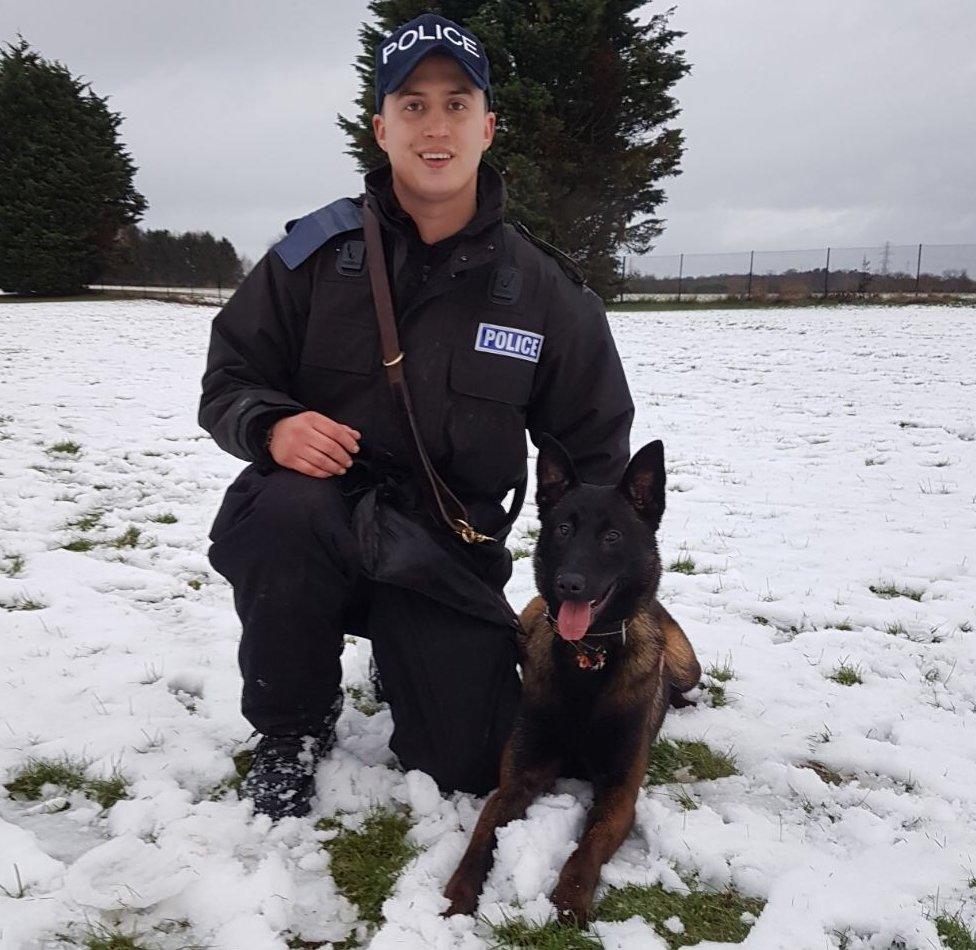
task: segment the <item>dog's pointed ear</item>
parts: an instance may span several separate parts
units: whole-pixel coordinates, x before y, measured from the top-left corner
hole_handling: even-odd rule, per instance
[[[657,530],[665,508],[665,473],[663,444],[661,440],[656,440],[641,448],[630,461],[618,487],[638,514],[650,524],[653,530]]]
[[[539,451],[537,465],[537,483],[536,502],[540,512],[551,508],[572,488],[579,483],[572,460],[560,442],[548,433],[543,433],[538,444]]]

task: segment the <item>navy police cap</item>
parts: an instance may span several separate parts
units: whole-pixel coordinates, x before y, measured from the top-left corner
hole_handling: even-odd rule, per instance
[[[488,92],[490,105],[491,96],[488,58],[482,44],[474,34],[449,19],[433,13],[426,13],[400,26],[375,47],[375,82],[376,112],[380,113],[385,95],[396,90],[400,86],[422,58],[436,50],[449,54],[459,63],[477,87]]]

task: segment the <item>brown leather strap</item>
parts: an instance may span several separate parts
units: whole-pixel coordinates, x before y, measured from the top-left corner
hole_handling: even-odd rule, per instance
[[[412,408],[404,371],[405,355],[400,348],[379,223],[368,202],[363,200],[363,219],[368,267],[379,329],[383,362],[393,394],[403,435],[431,512],[467,543],[496,541],[513,523],[524,500],[526,483],[525,477],[516,490],[506,523],[494,536],[482,534],[470,525],[465,507],[438,475],[425,449]]]

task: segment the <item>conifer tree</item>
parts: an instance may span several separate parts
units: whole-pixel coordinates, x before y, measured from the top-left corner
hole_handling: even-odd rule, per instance
[[[495,113],[498,117],[495,140],[484,158],[503,174],[508,191],[508,218],[522,220],[535,234],[568,251],[582,264],[591,287],[606,297],[620,289],[618,258],[624,248],[635,254],[645,253],[664,228],[654,213],[665,198],[660,180],[677,174],[684,143],[681,131],[668,125],[680,112],[670,88],[690,68],[673,42],[683,34],[669,28],[670,9],[639,25],[632,11],[647,4],[636,0],[521,0],[372,0],[369,8],[375,19],[360,29],[361,49],[356,66],[361,82],[358,118],[337,117],[352,144],[348,152],[365,172],[387,160],[375,143],[370,122],[374,109],[374,46],[395,27],[430,10],[470,28],[483,41],[490,60]]]
[[[88,84],[72,76],[63,64],[46,61],[22,38],[0,50],[0,288],[12,292],[58,295],[77,292],[90,283],[97,283],[122,226],[139,220],[147,205],[133,186],[136,167],[116,136],[121,117],[107,108],[107,99],[96,96]]]

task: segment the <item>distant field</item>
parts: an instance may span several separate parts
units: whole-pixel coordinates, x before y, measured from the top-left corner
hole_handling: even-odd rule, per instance
[[[350,639],[344,657],[347,700],[336,749],[319,769],[317,814],[268,828],[234,792],[252,731],[239,714],[238,627],[229,588],[206,562],[207,532],[226,486],[244,464],[220,451],[195,423],[212,309],[151,301],[66,302],[10,306],[0,317],[0,751],[0,894],[0,947],[206,947],[240,950],[325,945],[388,947],[586,946],[597,935],[607,948],[664,948],[707,939],[759,948],[934,948],[976,931],[976,327],[971,309],[947,307],[768,309],[610,315],[638,410],[632,445],[664,439],[669,488],[662,532],[662,600],[685,627],[706,669],[696,706],[669,713],[639,801],[637,827],[604,872],[604,903],[590,935],[541,935],[556,874],[579,834],[590,789],[567,780],[503,833],[478,919],[440,919],[440,890],[463,849],[482,802],[464,794],[443,798],[427,775],[398,771],[385,745],[392,723],[367,684],[368,642]],[[535,509],[528,504],[509,542],[517,558],[508,596],[519,609],[531,595]],[[130,935],[131,943],[93,943],[98,935]]]

